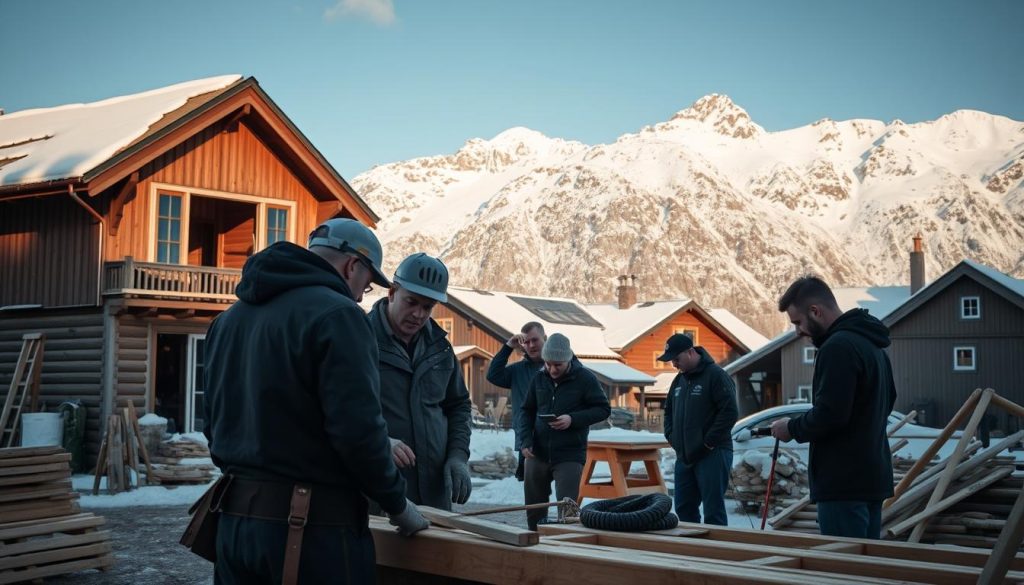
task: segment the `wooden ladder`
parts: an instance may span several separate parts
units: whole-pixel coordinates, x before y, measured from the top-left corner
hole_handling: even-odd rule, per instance
[[[24,335],[22,347],[0,417],[0,447],[13,447],[18,433],[19,422],[27,400],[30,411],[34,411],[38,406],[39,381],[42,366],[44,333],[29,333]]]

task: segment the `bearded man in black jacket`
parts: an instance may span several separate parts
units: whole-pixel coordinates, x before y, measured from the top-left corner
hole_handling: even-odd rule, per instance
[[[893,495],[893,475],[886,423],[897,397],[890,360],[884,349],[890,345],[889,329],[864,309],[855,309],[842,313],[829,286],[818,277],[806,276],[794,282],[779,301],[779,310],[787,314],[799,335],[809,337],[818,349],[812,381],[813,407],[800,417],[780,419],[772,424],[772,435],[782,441],[809,442],[809,471],[810,499],[817,504],[820,532],[825,535],[879,539],[881,527],[881,507],[884,499]]]

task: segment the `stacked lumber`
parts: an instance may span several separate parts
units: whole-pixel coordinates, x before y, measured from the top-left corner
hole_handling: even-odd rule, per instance
[[[137,416],[133,405],[129,400],[126,407],[115,413],[108,416],[106,432],[103,437],[95,470],[93,493],[98,494],[102,476],[107,477],[107,489],[109,493],[117,493],[130,490],[137,486],[142,477],[140,473],[140,459],[144,462],[148,473],[151,472],[150,458],[142,440]]]
[[[759,511],[764,503],[766,489],[771,468],[771,458],[769,454],[751,450],[744,453],[742,459],[734,467],[731,474],[732,484],[726,496],[736,500],[745,511]],[[806,465],[794,451],[780,448],[778,461],[775,466],[775,477],[772,483],[771,514],[775,514],[796,502],[808,493],[808,478]]]
[[[210,458],[208,447],[204,444],[191,440],[184,436],[161,442],[156,455],[152,459],[152,469],[149,473],[150,483],[162,485],[185,485],[210,483],[218,473]]]
[[[70,454],[59,447],[0,448],[0,543],[0,584],[32,580],[94,568],[104,569],[113,563],[109,531],[98,531],[106,520],[90,513],[80,513],[78,494],[73,491],[71,483]]]

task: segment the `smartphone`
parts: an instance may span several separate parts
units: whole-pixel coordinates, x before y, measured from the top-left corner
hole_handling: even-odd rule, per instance
[[[550,423],[554,421],[557,417],[559,415],[551,414],[539,414],[538,416],[543,422]]]

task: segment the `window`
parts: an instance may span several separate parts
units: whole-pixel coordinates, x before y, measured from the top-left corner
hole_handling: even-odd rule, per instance
[[[694,345],[699,345],[699,334],[698,329],[694,328],[683,327],[674,329],[674,334],[683,334],[689,336],[693,341]]]
[[[671,362],[663,362],[656,359],[663,353],[655,350],[652,354],[653,369],[658,370],[668,370],[673,368]]]
[[[179,263],[181,243],[181,195],[161,193],[159,197],[159,207],[157,233],[157,261],[164,263]]]
[[[803,349],[803,364],[814,364],[816,358],[817,352],[817,348],[812,346],[804,346]]]
[[[449,336],[453,335],[454,324],[454,320],[451,318],[439,318],[435,320],[441,328],[448,333]]]
[[[795,403],[809,403],[811,400],[811,385],[797,385],[795,396],[789,399],[788,403],[792,404]]]
[[[572,325],[581,325],[589,327],[601,327],[603,326],[574,302],[548,299],[542,299],[512,296],[507,297],[543,320],[552,323]]]
[[[287,240],[288,210],[279,208],[268,207],[267,212],[267,247],[275,243]]]
[[[968,297],[961,297],[961,319],[980,319],[980,297],[974,296],[970,296]]]
[[[972,371],[976,370],[976,362],[975,347],[971,346],[954,347],[954,360],[953,367],[954,371]]]

